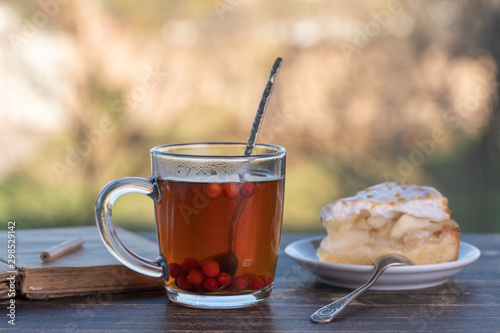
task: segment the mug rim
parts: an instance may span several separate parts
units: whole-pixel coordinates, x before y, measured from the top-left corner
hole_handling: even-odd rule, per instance
[[[246,155],[242,154],[234,155],[217,155],[195,154],[190,154],[167,152],[161,150],[162,148],[171,147],[179,147],[186,146],[184,147],[203,146],[221,146],[225,145],[234,146],[242,146],[242,152],[244,151],[244,147],[246,147],[246,143],[240,142],[193,142],[191,143],[179,143],[167,144],[154,147],[150,150],[152,155],[169,156],[173,157],[192,158],[221,159],[259,158],[277,157],[282,156],[286,154],[286,149],[280,146],[271,144],[256,143],[254,147],[262,147],[273,148],[277,151],[274,151],[262,154],[258,154]]]

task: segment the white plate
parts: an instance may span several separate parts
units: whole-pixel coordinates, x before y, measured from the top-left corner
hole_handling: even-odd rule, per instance
[[[480,255],[480,251],[477,247],[465,242],[460,242],[459,256],[456,261],[446,263],[422,265],[389,267],[371,288],[377,290],[401,290],[427,288],[444,283],[450,277],[458,273],[464,268],[478,259]],[[368,265],[355,265],[320,262],[316,252],[319,246],[320,242],[325,236],[319,236],[296,241],[290,244],[285,249],[285,253],[294,260],[298,262],[302,267],[316,275],[321,282],[336,286],[350,288],[357,288],[366,282],[370,277],[375,267]]]

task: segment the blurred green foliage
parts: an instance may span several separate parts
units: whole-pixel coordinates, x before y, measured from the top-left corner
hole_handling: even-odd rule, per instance
[[[282,145],[288,150],[284,226],[285,231],[322,231],[318,215],[325,204],[380,182],[393,179],[434,186],[449,198],[452,215],[466,232],[500,232],[500,135],[500,112],[497,101],[500,23],[499,6],[494,1],[431,3],[401,3],[402,9],[391,15],[389,2],[291,1],[240,1],[110,1],[60,3],[51,16],[37,1],[3,2],[0,9],[14,15],[0,33],[8,37],[0,48],[6,56],[5,75],[24,82],[21,89],[10,89],[2,112],[5,156],[0,173],[0,219],[17,221],[19,228],[47,227],[94,224],[93,206],[100,189],[111,180],[127,176],[150,177],[149,149],[160,144],[202,141],[245,141],[272,62],[279,55],[285,59],[258,141]],[[133,230],[154,230],[153,202],[145,197],[132,193],[118,200],[114,213],[117,224]],[[46,101],[49,109],[64,111],[39,115],[41,107],[31,95]],[[36,13],[47,13],[47,23],[34,20]],[[439,142],[432,139],[436,130],[441,130],[445,138]],[[41,123],[50,118],[57,126],[45,129]],[[26,24],[35,26],[36,32],[26,36]],[[432,142],[432,152],[426,152],[421,142]],[[23,40],[14,48],[12,35]],[[27,104],[8,104],[8,100],[16,99]],[[387,13],[388,24],[377,20]],[[58,59],[51,68],[50,58]]]

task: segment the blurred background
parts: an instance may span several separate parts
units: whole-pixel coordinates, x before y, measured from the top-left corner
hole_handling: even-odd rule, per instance
[[[126,176],[150,177],[149,149],[160,144],[202,141],[246,141],[257,106],[274,60],[280,55],[284,60],[258,141],[281,145],[288,150],[284,226],[284,231],[323,231],[318,215],[325,204],[377,183],[392,180],[434,186],[449,198],[453,216],[465,232],[500,232],[500,110],[498,104],[500,45],[500,4],[496,1],[437,0],[433,1],[220,0],[210,1],[41,0],[37,1],[0,1],[0,221],[16,220],[18,228],[94,225],[93,206],[99,190],[111,180]],[[153,204],[148,197],[132,194],[118,199],[114,213],[117,224],[133,230],[154,230]]]

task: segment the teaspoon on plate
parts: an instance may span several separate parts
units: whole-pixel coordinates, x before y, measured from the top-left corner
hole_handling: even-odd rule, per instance
[[[402,255],[394,254],[388,254],[379,257],[374,261],[375,269],[373,274],[367,282],[363,285],[347,295],[319,309],[310,316],[311,321],[318,323],[327,323],[333,320],[348,304],[370,288],[387,268],[392,266],[413,265],[411,261]]]

